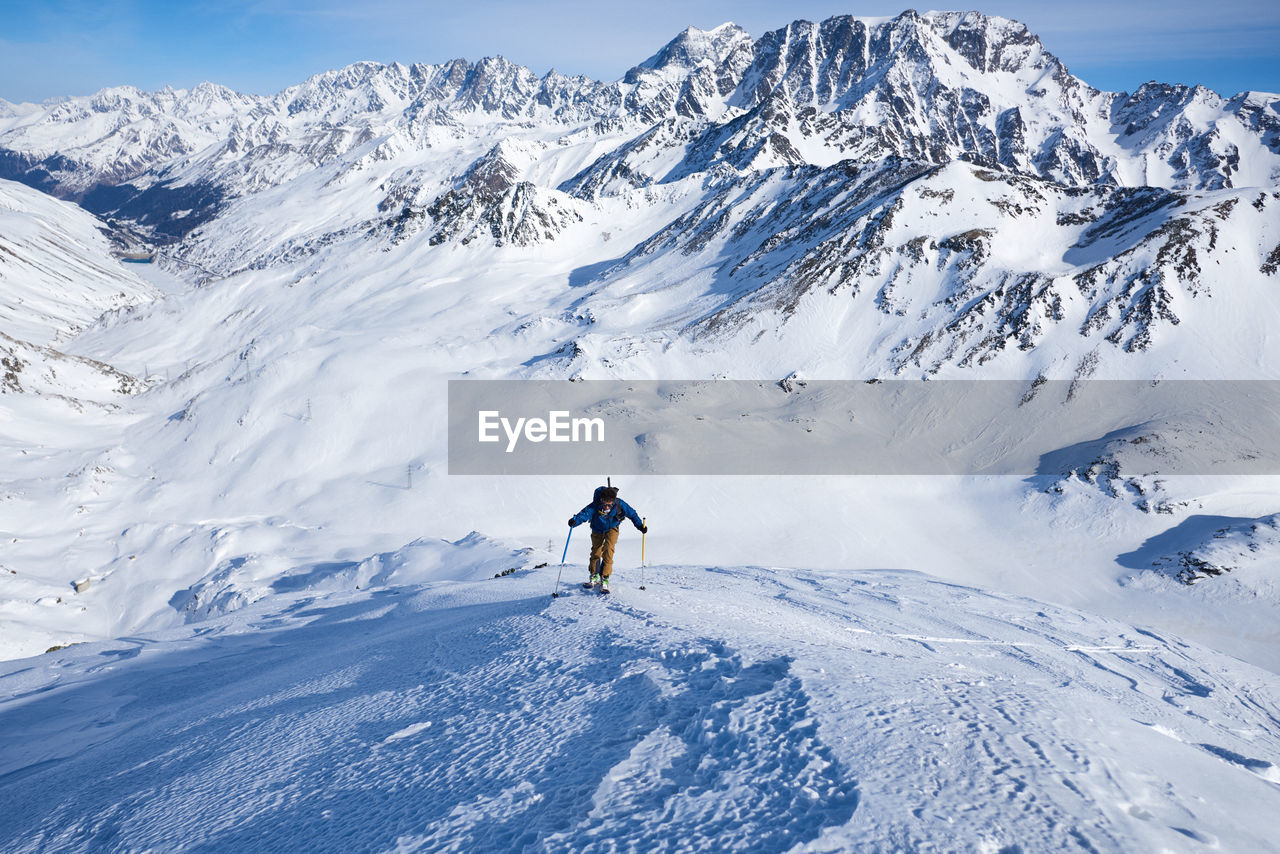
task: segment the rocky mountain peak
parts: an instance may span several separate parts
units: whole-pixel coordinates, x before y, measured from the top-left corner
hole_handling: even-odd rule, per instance
[[[924,21],[943,41],[975,70],[982,73],[999,71],[1011,73],[1029,67],[1038,69],[1060,64],[1058,60],[1046,51],[1038,37],[1022,23],[996,16],[986,16],[976,12],[960,13],[930,13]]]
[[[511,162],[517,158],[511,150],[511,144],[505,140],[495,145],[484,155],[475,161],[459,178],[456,183],[458,187],[465,188],[486,202],[491,203],[520,180],[521,170]]]
[[[674,114],[686,117],[718,116],[724,112],[725,97],[735,89],[754,52],[751,36],[735,24],[727,23],[707,32],[690,26],[655,54],[627,72],[620,83],[629,88],[624,105],[628,111],[650,124]]]
[[[682,32],[655,54],[637,65],[631,73],[643,70],[665,71],[686,74],[701,66],[718,67],[734,52],[751,46],[752,40],[747,32],[733,23],[725,23],[709,31],[690,26]]]
[[[282,91],[276,100],[283,112],[290,117],[304,117],[334,123],[349,120],[353,115],[378,113],[407,100],[412,96],[416,87],[411,69],[399,64],[392,65],[370,62],[358,62],[347,66],[313,76],[299,85]]]
[[[910,10],[890,19],[837,16],[817,23],[801,20],[764,35],[756,44],[754,61],[745,74],[733,102],[748,108],[761,102],[780,86],[799,104],[845,106],[875,89],[906,84],[921,92],[938,83],[954,88],[984,88],[980,76],[998,73],[1026,76],[1028,85],[1047,68],[1059,76],[1067,74],[1061,63],[1044,49],[1038,38],[1019,22],[977,13],[920,13]]]

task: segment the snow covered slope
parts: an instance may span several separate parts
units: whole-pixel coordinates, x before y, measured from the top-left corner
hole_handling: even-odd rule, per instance
[[[48,345],[70,337],[106,312],[151,300],[157,295],[152,287],[119,264],[100,221],[71,204],[63,203],[15,182],[0,180],[0,332],[35,345]]]
[[[650,566],[644,592],[631,570],[611,600],[573,588],[552,600],[553,568],[530,569],[536,554],[477,565],[468,579],[363,593],[285,597],[194,628],[69,648],[43,660],[0,665],[0,847],[7,851],[185,850],[454,851],[498,850],[1037,851],[1274,851],[1274,816],[1280,809],[1280,677],[1140,627],[906,572],[829,573],[704,566]]]
[[[0,456],[7,461],[8,485],[14,487],[33,475],[34,460],[98,438],[75,435],[81,426],[124,423],[128,418],[115,418],[129,397],[145,389],[143,380],[91,356],[69,353],[64,343],[101,316],[141,306],[160,296],[157,290],[119,263],[103,224],[80,209],[13,182],[0,180],[0,401]]]

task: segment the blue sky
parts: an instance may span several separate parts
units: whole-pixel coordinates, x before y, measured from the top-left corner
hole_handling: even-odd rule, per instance
[[[800,17],[815,21],[834,15],[891,16],[907,7],[905,0],[896,4],[817,0],[650,0],[616,3],[579,0],[461,0],[230,0],[0,0],[0,98],[19,102],[88,93],[109,85],[130,84],[150,91],[168,85],[183,89],[208,79],[248,93],[271,94],[319,72],[361,60],[438,63],[458,56],[473,60],[498,53],[542,73],[551,68],[611,80],[652,53],[687,25],[709,28],[731,19],[756,37]],[[1247,89],[1280,93],[1280,3],[1251,0],[1172,0],[1159,4],[1121,0],[1072,2],[1004,2],[966,3],[967,7],[1024,21],[1075,74],[1100,89],[1131,91],[1146,80],[1202,84],[1229,95]]]

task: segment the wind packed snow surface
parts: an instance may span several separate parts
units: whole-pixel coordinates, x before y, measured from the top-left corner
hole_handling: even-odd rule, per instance
[[[495,578],[477,566],[470,580],[270,600],[197,627],[68,648],[41,667],[10,661],[0,673],[0,848],[6,851],[279,850],[342,851],[851,851],[1275,851],[1274,816],[1280,813],[1280,678],[1207,649],[1118,622],[903,571],[815,572],[743,567],[665,566],[623,572],[612,598],[581,590],[570,572],[551,598],[557,566],[534,567],[527,553],[514,573]]]

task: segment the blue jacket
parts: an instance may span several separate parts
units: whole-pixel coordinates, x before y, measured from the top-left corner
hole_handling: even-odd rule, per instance
[[[585,507],[571,519],[575,526],[589,521],[591,529],[594,533],[602,533],[619,528],[624,518],[631,520],[638,530],[644,523],[633,508],[620,499],[615,499],[613,507],[607,515],[603,514],[597,502],[593,502]]]

